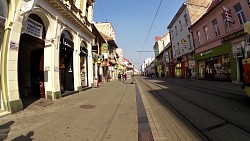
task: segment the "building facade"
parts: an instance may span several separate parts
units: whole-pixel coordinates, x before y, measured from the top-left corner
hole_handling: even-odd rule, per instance
[[[188,28],[200,18],[206,11],[212,0],[189,0],[184,3],[183,4],[178,11],[168,26],[169,31],[171,35],[172,49],[173,50],[175,77],[186,78],[186,73],[189,68],[191,68],[194,73],[195,71],[195,66],[193,54],[194,50],[193,39],[192,34],[190,33]]]
[[[1,99],[1,109],[5,111],[14,112],[22,110],[26,99],[31,97],[36,98],[57,99],[67,94],[82,91],[82,86],[90,87],[93,82],[93,78],[92,47],[92,40],[94,36],[92,32],[91,22],[93,21],[93,0],[63,0],[25,1],[22,0],[18,1],[5,1],[4,4],[6,6],[2,16],[8,15],[6,18],[4,35],[3,39],[1,55],[1,84],[2,88]]]
[[[243,26],[246,22],[250,20],[250,15],[248,14],[250,11],[249,2],[245,0],[237,0],[233,1],[227,0],[215,0],[211,5],[208,10],[206,14],[193,25],[190,29],[192,32],[194,37],[195,49],[196,71],[198,79],[202,79],[224,81],[229,81],[238,82],[243,81],[243,66],[242,61],[244,54],[242,50],[246,44],[246,40]]]

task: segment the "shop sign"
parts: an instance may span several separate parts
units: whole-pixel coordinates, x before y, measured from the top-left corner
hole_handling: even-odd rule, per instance
[[[165,54],[165,59],[168,64],[169,62],[169,53],[167,51]]]
[[[241,36],[245,34],[244,31],[245,30],[240,30],[240,31],[233,33],[228,36],[222,38],[222,43],[226,42],[233,39]]]
[[[103,53],[107,53],[108,51],[108,44],[106,43],[104,44],[102,44],[102,48],[101,52]]]
[[[205,52],[200,53],[200,56],[204,56],[212,53],[214,51],[210,50]]]
[[[28,18],[26,22],[25,29],[26,27],[25,33],[30,34],[28,35],[34,36],[41,39],[42,38],[43,26],[43,25],[37,22],[36,21],[29,18]]]
[[[74,44],[72,40],[71,42],[71,40],[66,38],[62,38],[62,44],[68,47],[73,48]],[[81,49],[82,52],[85,48],[84,47],[80,47]],[[87,50],[87,49],[86,48],[86,50]]]
[[[235,45],[232,45],[232,52],[233,54],[237,54],[237,45],[233,44]]]
[[[214,64],[215,69],[216,68],[220,68],[221,66],[221,64]]]
[[[17,51],[18,51],[18,46],[15,42],[11,41],[10,44],[10,50]]]

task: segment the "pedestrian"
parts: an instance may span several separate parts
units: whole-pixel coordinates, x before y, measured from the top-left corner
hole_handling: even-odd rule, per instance
[[[118,80],[121,81],[121,73],[119,71],[118,76]]]
[[[187,76],[188,82],[190,80],[191,81],[192,74],[192,70],[190,69],[189,68],[187,72]]]
[[[123,71],[122,76],[123,83],[125,80],[125,73]]]

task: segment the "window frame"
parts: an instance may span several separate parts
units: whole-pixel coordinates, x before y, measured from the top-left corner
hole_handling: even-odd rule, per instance
[[[210,40],[209,36],[208,27],[207,25],[203,27],[206,39],[206,41],[209,41]]]
[[[244,13],[244,12],[240,4],[240,2],[237,3],[233,6],[237,16],[238,20],[241,26],[242,25],[245,23],[246,23],[246,19]],[[241,9],[236,9],[239,8]],[[238,6],[240,7],[237,7]]]
[[[213,20],[212,19],[212,23],[214,30],[216,38],[218,36],[220,36],[220,31],[218,26],[218,22],[216,18]]]

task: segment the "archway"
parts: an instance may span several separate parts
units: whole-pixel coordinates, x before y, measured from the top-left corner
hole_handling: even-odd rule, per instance
[[[0,3],[0,53],[1,55],[2,46],[2,42],[4,37],[4,33],[5,23],[8,13],[8,5],[7,0],[1,0]],[[3,102],[2,98],[3,99],[1,87],[0,89],[0,110],[3,109]],[[0,60],[1,62],[1,57]]]
[[[87,44],[85,42],[81,42],[80,49],[80,65],[81,81],[81,86],[83,87],[87,87],[88,85],[88,67],[87,69],[88,63],[87,65],[88,61],[87,59],[88,59],[87,55],[88,56]]]
[[[42,20],[39,16],[35,14],[30,14],[24,25],[26,30],[21,34],[19,46],[18,57],[18,79],[19,93],[22,100],[31,98],[45,98],[44,85],[43,86],[44,80],[44,51],[45,43],[44,41],[46,33],[44,24]]]
[[[60,54],[59,58],[60,74],[60,86],[61,92],[62,94],[66,94],[71,91],[74,91],[74,84],[73,61],[73,57],[74,45],[73,40],[71,35],[68,31],[64,30],[62,33],[60,40]]]

